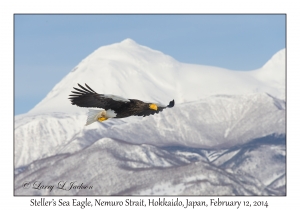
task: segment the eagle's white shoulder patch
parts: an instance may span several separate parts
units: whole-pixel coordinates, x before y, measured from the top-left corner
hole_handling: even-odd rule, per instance
[[[127,99],[120,96],[118,96],[110,94],[101,94],[102,96],[106,98],[110,98],[116,101],[130,102],[131,101]]]
[[[114,110],[109,109],[107,110],[106,111],[106,117],[108,118],[112,118],[116,117],[117,114],[116,114]]]

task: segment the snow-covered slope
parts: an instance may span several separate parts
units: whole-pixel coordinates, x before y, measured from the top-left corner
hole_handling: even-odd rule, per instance
[[[285,138],[285,49],[278,52],[261,69],[245,72],[241,72],[207,66],[180,63],[169,56],[136,43],[132,40],[126,38],[123,42],[99,48],[81,62],[49,92],[47,96],[29,112],[15,117],[15,152],[16,194],[98,194],[135,194],[213,194],[218,192],[222,194],[285,194],[285,162],[285,144],[276,142],[278,138]],[[72,106],[68,98],[71,90],[78,83],[86,83],[99,93],[112,94],[149,101],[155,101],[167,104],[170,100],[175,99],[175,107],[149,117],[133,117],[121,119],[110,119],[104,122],[85,126],[87,109]],[[50,192],[23,189],[20,184],[26,178],[30,182],[42,176],[45,182],[55,182],[59,179],[73,179],[84,180],[99,187],[88,192],[76,191],[64,192],[60,191]],[[114,173],[127,177],[132,174],[127,186],[118,186],[125,181]],[[209,178],[202,192],[199,187],[194,187],[192,183],[204,182]],[[270,165],[269,171],[255,172],[255,166],[261,169],[265,164]],[[259,140],[254,149],[251,145],[255,139],[269,139],[267,144]],[[160,147],[181,147],[175,151]],[[138,180],[146,184],[137,187]],[[97,184],[100,180],[106,180],[105,183]],[[144,172],[138,167],[147,167]],[[270,151],[267,157],[263,151]],[[188,153],[183,147],[190,148]],[[219,191],[214,186],[220,185]],[[196,174],[205,174],[200,177]]]
[[[15,163],[17,167],[27,164],[38,159],[59,153],[72,152],[82,149],[91,144],[99,138],[108,137],[138,144],[149,144],[159,146],[166,146],[177,145],[201,148],[209,148],[213,149],[222,148],[228,148],[246,143],[257,138],[275,134],[276,135],[285,134],[285,103],[280,104],[278,99],[272,97],[266,94],[250,94],[252,95],[234,96],[214,96],[194,102],[180,104],[170,109],[166,109],[162,113],[143,118],[144,117],[134,117],[122,119],[111,119],[102,123],[95,123],[88,126],[84,126],[86,119],[86,114],[77,115],[75,114],[40,114],[20,116],[16,118],[15,140],[16,144],[15,149]]]
[[[163,149],[148,145],[135,145],[107,138],[103,138],[81,151],[71,154],[63,154],[40,160],[30,164],[24,172],[16,176],[16,183],[30,183],[28,188],[16,184],[15,195],[268,195],[285,195],[284,183],[277,183],[279,179],[285,175],[285,168],[283,164],[285,155],[282,143],[269,148],[264,142],[249,149],[243,147],[223,152],[224,153],[235,153],[229,157],[224,155],[218,155],[219,159],[227,159],[226,163],[221,164],[208,161],[201,150],[185,151],[179,148],[175,149]],[[92,186],[92,189],[70,189],[71,181],[76,181],[75,185]],[[251,159],[255,159],[260,153],[267,158],[260,159],[256,164],[251,164]],[[36,189],[40,183],[44,186],[49,186],[53,185],[53,189]],[[264,175],[268,175],[269,179],[258,177],[258,169],[262,170]],[[265,165],[277,165],[269,170],[265,169]],[[60,183],[66,182],[64,189],[59,189]],[[277,158],[281,158],[279,164]],[[250,166],[252,170],[246,170]]]
[[[214,96],[194,102],[180,104],[171,109],[168,109],[161,114],[145,118],[140,121],[109,128],[102,132],[102,136],[108,136],[115,139],[121,139],[128,142],[137,143],[145,143],[159,146],[178,145],[193,147],[214,149],[221,148],[229,148],[233,146],[244,144],[252,140],[257,138],[274,134],[279,135],[285,133],[285,109],[279,109],[274,104],[274,99],[264,94],[251,94],[253,95],[235,96]]]
[[[15,165],[18,166],[27,164],[37,159],[51,155],[57,154],[56,147],[58,146],[66,144],[68,139],[73,139],[71,138],[82,129],[82,125],[73,122],[85,121],[86,117],[83,115],[79,115],[75,114],[71,115],[62,113],[45,113],[47,114],[29,115],[21,115],[15,117]]]

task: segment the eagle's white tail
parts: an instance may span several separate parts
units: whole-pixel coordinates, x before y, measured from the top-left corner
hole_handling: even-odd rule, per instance
[[[99,110],[89,109],[88,115],[87,119],[86,126],[91,124],[99,120],[97,119],[100,118],[103,111],[106,111],[104,110]]]

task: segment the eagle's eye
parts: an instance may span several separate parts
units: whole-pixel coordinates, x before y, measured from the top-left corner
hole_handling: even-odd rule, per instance
[[[157,105],[155,104],[150,104],[149,107],[150,109],[157,110]]]

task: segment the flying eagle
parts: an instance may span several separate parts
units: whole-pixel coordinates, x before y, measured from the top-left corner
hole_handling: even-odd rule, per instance
[[[105,110],[89,110],[88,117],[86,125],[90,124],[97,121],[102,122],[110,118],[123,118],[131,116],[143,116],[143,117],[151,115],[158,113],[167,107],[170,108],[174,106],[174,100],[170,101],[169,105],[165,106],[158,104],[153,103],[149,103],[134,99],[127,99],[119,96],[107,94],[98,94],[85,83],[86,88],[81,85],[79,83],[78,85],[81,89],[74,87],[75,91],[70,91],[74,94],[71,94],[69,99],[71,100],[72,105],[76,105],[80,107],[88,107],[101,108]]]

